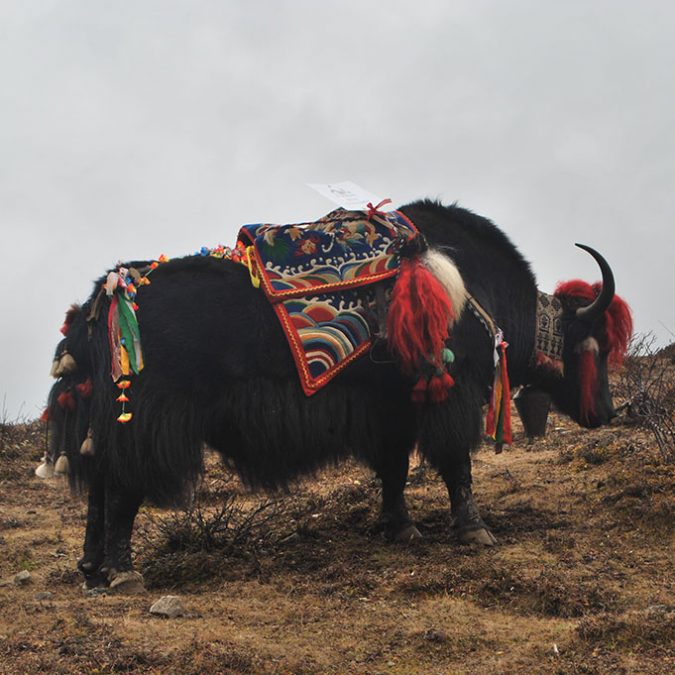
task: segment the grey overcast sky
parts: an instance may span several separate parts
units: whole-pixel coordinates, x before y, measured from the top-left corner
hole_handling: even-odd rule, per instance
[[[93,280],[119,260],[190,254],[204,245],[232,244],[241,223],[314,220],[333,207],[304,183],[350,180],[399,204],[425,196],[458,203],[496,221],[531,262],[542,290],[551,291],[558,280],[579,277],[593,281],[599,276],[593,259],[572,246],[578,240],[601,249],[615,270],[618,290],[633,306],[638,331],[653,331],[664,345],[675,333],[673,282],[675,196],[675,2],[645,0],[467,0],[321,0],[117,0],[0,0],[0,263],[4,288],[0,298],[0,402],[7,418],[38,416],[51,384],[48,371],[65,309],[90,295]]]

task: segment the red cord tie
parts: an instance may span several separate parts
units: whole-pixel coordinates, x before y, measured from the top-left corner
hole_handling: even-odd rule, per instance
[[[392,202],[391,198],[387,198],[382,200],[375,206],[373,206],[372,202],[368,202],[366,206],[368,207],[367,216],[369,221],[374,215],[385,216],[385,213],[378,210],[383,206]]]

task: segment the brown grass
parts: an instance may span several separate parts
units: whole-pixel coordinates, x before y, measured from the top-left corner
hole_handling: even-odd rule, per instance
[[[0,580],[26,568],[33,576],[30,585],[0,587],[0,673],[105,673],[487,673],[664,673],[675,668],[672,533],[675,468],[663,462],[648,431],[618,425],[588,433],[555,416],[548,437],[529,447],[518,432],[516,446],[497,457],[486,446],[475,457],[475,485],[482,512],[501,543],[491,550],[458,545],[448,526],[447,492],[429,469],[408,488],[410,509],[425,539],[412,548],[386,542],[376,525],[380,489],[367,470],[350,463],[297,486],[290,495],[272,499],[250,495],[212,459],[200,495],[191,512],[171,514],[144,507],[135,528],[136,564],[145,573],[149,591],[145,596],[86,595],[74,570],[84,528],[84,505],[68,496],[60,481],[40,481],[31,474],[42,453],[39,426],[24,425],[6,446],[0,483]],[[189,615],[169,622],[150,615],[147,609],[156,598],[169,593],[181,595]],[[36,593],[49,589],[53,597],[38,601]]]

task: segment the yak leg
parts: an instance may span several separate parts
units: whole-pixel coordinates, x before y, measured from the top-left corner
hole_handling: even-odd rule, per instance
[[[457,531],[461,543],[476,543],[491,546],[498,542],[481,517],[471,489],[472,482],[470,454],[467,452],[462,460],[454,465],[450,471],[440,471],[446,484],[450,496],[452,517],[451,524]]]
[[[83,556],[76,565],[85,577],[84,588],[91,588],[107,585],[107,577],[99,571],[103,562],[104,554],[104,497],[105,493],[102,481],[98,481],[91,484],[88,495],[87,521],[83,551]]]
[[[472,488],[470,449],[476,447],[480,441],[481,433],[481,408],[474,402],[480,400],[480,391],[471,392],[469,381],[463,385],[465,395],[461,397],[450,397],[445,403],[434,406],[428,406],[421,411],[418,444],[419,450],[439,472],[446,484],[451,502],[452,516],[452,526],[457,530],[460,541],[464,543],[476,542],[486,545],[494,545],[496,540],[482,519],[472,493]]]
[[[112,488],[106,485],[105,504],[105,557],[101,572],[106,574],[110,584],[110,588],[122,592],[138,592],[144,589],[142,576],[133,570],[131,555],[131,536],[135,517],[144,497],[140,493]]]
[[[386,459],[377,467],[377,474],[382,483],[382,508],[380,523],[384,527],[385,536],[395,541],[409,542],[421,538],[421,534],[410,519],[405,500],[404,491],[408,473],[409,457],[407,450],[396,451],[392,448],[388,448]]]

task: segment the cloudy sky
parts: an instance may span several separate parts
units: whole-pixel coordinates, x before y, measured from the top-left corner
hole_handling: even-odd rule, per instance
[[[574,277],[597,279],[595,262],[572,245],[582,241],[600,249],[615,269],[618,291],[633,305],[638,332],[653,331],[664,345],[675,333],[673,282],[675,202],[675,3],[668,1],[410,0],[216,0],[0,0],[0,263],[2,274],[0,353],[0,410],[6,418],[38,416],[51,384],[48,373],[64,312],[72,301],[85,301],[96,277],[119,260],[190,254],[204,245],[232,244],[241,223],[292,222],[315,219],[333,207],[304,184],[350,180],[399,204],[425,196],[458,203],[498,222],[532,263],[542,289],[551,291],[558,280]]]

